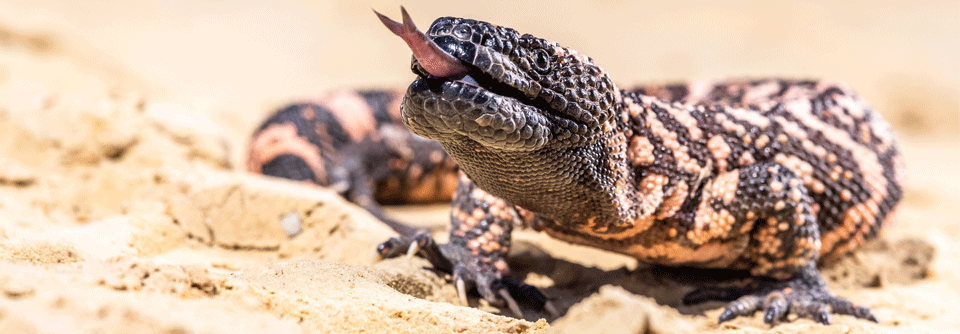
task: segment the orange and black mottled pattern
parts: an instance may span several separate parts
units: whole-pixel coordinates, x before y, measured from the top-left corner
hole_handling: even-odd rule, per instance
[[[584,224],[548,226],[547,230],[559,238],[629,254],[655,264],[748,269],[755,274],[786,279],[811,260],[830,258],[846,253],[879,231],[902,195],[900,159],[886,123],[844,87],[828,83],[808,81],[762,80],[695,85],[651,86],[623,93],[623,111],[614,143],[623,147],[634,179],[636,219],[628,224],[599,226],[587,220]]]
[[[903,167],[889,125],[846,87],[839,84],[813,81],[755,80],[639,88],[635,96],[648,94],[661,98],[663,103],[639,96],[641,107],[666,110],[656,113],[658,121],[670,128],[665,136],[675,136],[690,144],[691,150],[710,151],[713,158],[699,161],[714,161],[721,173],[744,172],[740,169],[767,164],[784,168],[782,180],[770,180],[756,188],[767,193],[786,192],[792,197],[782,200],[788,206],[792,203],[808,203],[811,208],[802,210],[811,216],[819,230],[819,259],[829,259],[844,254],[875,235],[885,223],[902,196]],[[627,151],[641,156],[647,147],[631,145]],[[772,227],[782,225],[782,221],[767,220],[769,235],[774,236]],[[642,169],[654,165],[633,160],[635,168]],[[735,196],[734,202],[756,202],[764,199],[746,199]],[[741,195],[745,191],[742,184],[736,188]],[[778,205],[780,199],[764,201]],[[643,123],[634,119],[635,124]]]

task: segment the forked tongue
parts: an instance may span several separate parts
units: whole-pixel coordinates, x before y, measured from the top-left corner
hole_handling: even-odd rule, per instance
[[[468,72],[468,68],[457,59],[444,51],[435,43],[424,34],[417,29],[412,20],[405,9],[401,7],[403,24],[399,23],[379,13],[374,10],[375,13],[388,29],[401,38],[407,43],[420,65],[431,75],[437,77],[449,77],[464,74]]]

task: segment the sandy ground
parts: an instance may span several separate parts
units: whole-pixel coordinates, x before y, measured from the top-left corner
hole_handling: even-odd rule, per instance
[[[252,127],[277,104],[334,87],[401,87],[410,80],[407,50],[378,25],[369,7],[397,16],[395,2],[279,2],[267,9],[255,2],[173,1],[116,2],[80,7],[68,2],[0,1],[0,333],[71,333],[118,332],[167,333],[306,332],[481,333],[586,332],[629,333],[719,332],[730,333],[939,333],[960,331],[960,190],[960,3],[954,1],[906,3],[877,1],[859,3],[805,2],[770,4],[760,0],[720,6],[708,1],[651,3],[644,7],[598,2],[519,3],[503,2],[452,5],[413,1],[404,3],[421,25],[440,15],[467,16],[489,20],[563,42],[593,56],[625,83],[694,77],[767,75],[822,76],[847,80],[880,110],[897,129],[910,174],[903,205],[880,239],[824,270],[834,292],[873,308],[880,325],[836,315],[832,327],[801,320],[768,328],[758,316],[716,325],[720,303],[684,307],[678,301],[697,277],[681,272],[648,267],[621,256],[566,244],[529,231],[516,231],[512,267],[531,284],[539,286],[566,314],[557,319],[529,310],[522,319],[504,316],[500,309],[472,296],[469,307],[461,306],[449,279],[418,258],[377,261],[374,246],[394,234],[375,219],[326,190],[247,174],[239,169]],[[392,207],[391,214],[413,223],[438,227],[442,239],[446,206]]]

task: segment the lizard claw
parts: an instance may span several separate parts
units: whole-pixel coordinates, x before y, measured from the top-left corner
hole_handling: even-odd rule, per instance
[[[720,323],[728,321],[740,316],[750,316],[758,310],[761,302],[761,298],[753,295],[747,295],[736,300],[728,304],[727,306],[718,318],[718,322]]]
[[[515,299],[509,293],[506,288],[502,288],[498,290],[499,296],[505,300],[509,308],[514,314],[517,318],[523,318],[522,312]]]
[[[465,281],[461,278],[457,278],[456,281],[456,287],[458,294],[459,299],[462,305],[465,306],[469,306],[468,300],[466,294]]]
[[[554,304],[550,301],[546,301],[543,308],[550,316],[554,318],[558,318],[561,314]]]
[[[776,291],[767,295],[767,296],[763,304],[764,316],[763,318],[765,323],[773,323],[782,320],[787,314],[788,304],[786,299],[782,292]]]
[[[420,243],[416,242],[412,242],[409,246],[406,253],[406,257],[409,258],[414,256],[415,254],[421,250],[421,247]]]
[[[378,245],[377,250],[380,259],[384,259],[398,257],[403,255],[410,256],[419,254],[430,262],[438,269],[448,271],[452,270],[452,264],[444,255],[429,233],[424,232],[413,236],[394,237]]]

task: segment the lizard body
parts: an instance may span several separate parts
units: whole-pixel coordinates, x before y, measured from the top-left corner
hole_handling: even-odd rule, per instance
[[[734,291],[708,287],[688,295],[690,301],[735,297],[720,316],[721,321],[763,310],[765,322],[778,322],[791,312],[829,324],[830,312],[876,320],[869,310],[829,293],[815,263],[847,253],[878,233],[902,197],[902,163],[889,125],[846,86],[822,81],[765,79],[648,86],[622,91],[592,59],[559,44],[485,22],[449,17],[437,19],[425,34],[418,32],[405,12],[403,24],[380,18],[414,50],[412,69],[418,76],[404,94],[399,120],[417,135],[439,142],[461,171],[453,203],[450,243],[438,245],[423,234],[406,235],[383,243],[378,251],[384,256],[396,256],[412,245],[438,267],[452,272],[462,292],[464,282],[474,283],[486,300],[506,300],[515,311],[515,296],[545,304],[542,294],[510,277],[505,258],[513,225],[519,222],[562,240],[621,253],[657,265],[744,270],[759,279],[750,289]]]

